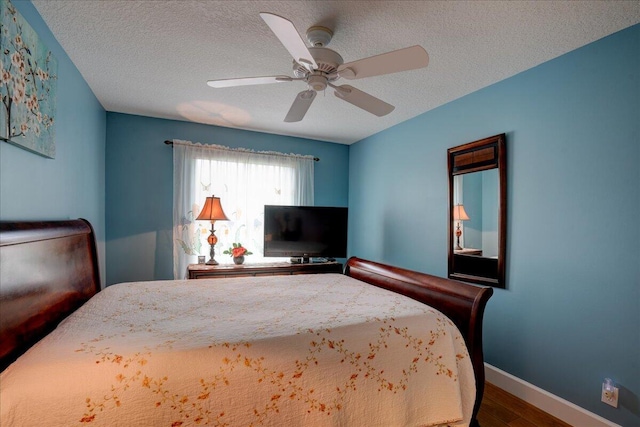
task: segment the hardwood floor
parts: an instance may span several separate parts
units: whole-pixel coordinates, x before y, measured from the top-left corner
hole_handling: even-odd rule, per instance
[[[478,415],[478,421],[482,427],[571,427],[570,425],[550,415],[490,383],[486,383],[483,399]]]

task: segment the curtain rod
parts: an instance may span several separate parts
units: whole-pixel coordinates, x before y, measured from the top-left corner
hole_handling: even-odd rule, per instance
[[[166,140],[163,142],[167,145],[173,146],[173,141],[171,140]],[[320,161],[320,158],[316,157],[314,157],[313,160],[317,162]]]

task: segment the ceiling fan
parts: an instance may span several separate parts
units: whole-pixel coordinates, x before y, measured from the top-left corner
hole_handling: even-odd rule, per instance
[[[338,53],[325,47],[331,40],[333,33],[330,29],[318,26],[310,27],[305,35],[312,47],[307,46],[291,21],[278,15],[267,13],[260,13],[261,17],[278,38],[294,59],[293,66],[294,77],[283,75],[239,78],[215,80],[210,80],[206,83],[213,88],[220,88],[249,85],[304,81],[309,87],[298,94],[284,120],[286,122],[297,122],[302,120],[319,91],[324,91],[328,86],[334,89],[335,96],[377,116],[381,117],[393,111],[395,107],[350,85],[334,85],[339,78],[351,80],[400,72],[426,67],[429,61],[429,57],[425,49],[418,45],[346,63]]]

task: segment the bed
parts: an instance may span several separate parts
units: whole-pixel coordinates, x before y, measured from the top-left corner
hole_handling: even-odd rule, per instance
[[[482,347],[482,318],[493,289],[462,283],[357,258],[349,258],[343,275],[335,274],[123,283],[100,290],[94,232],[86,220],[0,223],[0,377],[0,425],[229,425],[325,425],[329,426],[390,425],[478,425],[476,417],[485,387]]]

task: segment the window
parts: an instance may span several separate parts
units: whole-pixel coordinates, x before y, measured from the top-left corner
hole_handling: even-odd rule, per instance
[[[229,221],[216,221],[215,228],[218,241],[215,248],[215,259],[220,263],[232,263],[231,257],[222,253],[235,242],[239,242],[254,254],[250,256],[252,263],[263,259],[263,210],[265,204],[294,205],[313,205],[313,157],[304,156],[236,150],[214,145],[196,144],[174,140],[174,278],[183,278],[188,264],[197,262],[197,255],[208,255],[210,247],[206,240],[210,233],[211,223],[194,220],[198,215],[206,197],[213,195],[220,198],[222,206]]]

